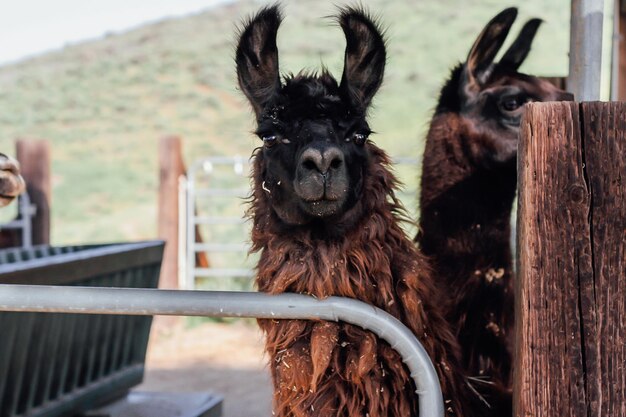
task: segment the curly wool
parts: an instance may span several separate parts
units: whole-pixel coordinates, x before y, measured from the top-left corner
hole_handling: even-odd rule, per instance
[[[357,299],[385,310],[400,320],[416,334],[432,358],[440,378],[449,416],[463,416],[468,403],[464,393],[465,381],[457,366],[458,349],[439,308],[441,304],[426,260],[405,235],[400,226],[404,211],[394,194],[397,182],[388,169],[389,159],[382,150],[369,143],[370,159],[361,200],[347,212],[336,227],[346,229],[341,238],[313,235],[312,227],[302,226],[287,227],[274,215],[262,186],[263,158],[261,151],[255,154],[253,177],[254,187],[249,215],[253,221],[252,243],[254,251],[260,251],[256,282],[260,291],[275,294],[286,292],[310,294],[316,297],[341,296]],[[418,416],[418,400],[413,382],[399,355],[386,343],[379,340],[371,333],[349,324],[294,320],[259,320],[259,324],[266,335],[266,347],[275,388],[274,395],[275,414],[280,417]]]

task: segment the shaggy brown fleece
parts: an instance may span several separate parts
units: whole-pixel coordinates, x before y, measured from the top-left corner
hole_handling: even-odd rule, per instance
[[[354,298],[386,310],[405,324],[416,334],[433,359],[442,384],[448,415],[465,416],[468,403],[463,393],[465,382],[456,365],[455,340],[443,319],[439,308],[442,304],[426,261],[400,228],[403,210],[394,194],[397,181],[387,168],[389,160],[382,150],[368,142],[371,157],[363,193],[366,197],[344,215],[344,224],[351,224],[341,239],[321,240],[313,238],[311,228],[299,227],[286,230],[272,211],[262,186],[263,157],[261,151],[256,153],[254,163],[254,190],[250,215],[253,220],[253,251],[260,251],[257,280],[259,290],[273,294],[288,292],[308,294],[321,298],[333,295]],[[367,416],[374,417],[417,416],[418,402],[414,384],[399,355],[386,343],[379,340],[371,333],[349,324],[292,320],[258,320],[267,337],[266,347],[270,360],[270,367],[275,384],[275,413],[282,417]]]

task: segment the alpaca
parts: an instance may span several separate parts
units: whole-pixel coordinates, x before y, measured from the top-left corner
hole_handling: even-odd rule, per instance
[[[501,47],[517,15],[515,7],[501,12],[488,23],[472,46],[466,62],[457,66],[442,89],[426,140],[422,171],[420,203],[420,228],[416,238],[424,254],[431,257],[436,276],[441,278],[448,298],[447,318],[456,331],[462,351],[462,363],[467,375],[476,377],[469,380],[487,392],[496,385],[504,389],[505,407],[509,407],[506,392],[510,386],[512,328],[513,324],[512,260],[510,244],[510,222],[512,205],[516,190],[516,157],[519,127],[524,103],[531,101],[571,100],[572,96],[544,80],[517,72],[527,55],[541,20],[532,18],[525,24],[517,38],[498,63],[494,63],[495,56]],[[486,401],[498,403],[493,394]]]
[[[3,207],[9,204],[20,194],[24,191],[25,187],[24,181],[20,174],[19,162],[10,157],[0,153],[0,207]]]
[[[426,261],[400,227],[404,211],[394,193],[397,181],[389,170],[389,157],[367,138],[371,133],[365,113],[382,81],[386,56],[385,43],[377,24],[363,10],[352,8],[341,9],[338,20],[346,38],[344,68],[340,84],[326,71],[286,76],[281,80],[278,66],[277,31],[282,19],[278,6],[263,9],[242,27],[235,55],[239,85],[251,104],[257,120],[256,134],[264,144],[254,152],[252,180],[253,186],[249,215],[253,222],[252,235],[253,251],[260,252],[256,281],[259,291],[274,294],[288,292],[309,294],[315,297],[342,296],[360,300],[385,310],[406,324],[420,340],[432,358],[440,378],[448,415],[465,416],[474,399],[458,366],[458,346],[439,308],[441,301]],[[361,328],[343,323],[295,320],[258,320],[265,336],[274,388],[274,413],[280,417],[400,417],[417,416],[418,402],[414,384],[399,355],[387,344]]]

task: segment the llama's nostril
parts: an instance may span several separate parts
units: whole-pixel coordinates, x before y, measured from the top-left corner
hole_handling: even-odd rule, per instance
[[[329,169],[335,170],[341,167],[343,163],[344,157],[342,152],[339,148],[335,147],[331,147],[326,149],[323,154],[323,158],[325,162],[326,168]]]
[[[304,151],[300,157],[300,165],[303,170],[313,172],[318,171],[323,172],[323,158],[322,153],[317,149],[313,148],[309,148]]]
[[[303,161],[302,165],[306,170],[310,170],[310,171],[314,170],[318,170],[317,165],[313,160],[309,159],[308,159],[304,161]]]

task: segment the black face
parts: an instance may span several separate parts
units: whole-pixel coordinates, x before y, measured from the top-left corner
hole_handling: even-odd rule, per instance
[[[296,225],[322,221],[327,223],[337,221],[360,200],[368,161],[367,139],[371,131],[365,119],[366,109],[382,80],[385,57],[384,41],[375,25],[361,10],[346,9],[341,12],[339,20],[347,39],[345,67],[340,85],[325,70],[319,75],[298,75],[281,81],[278,74],[278,58],[275,42],[280,16],[276,6],[262,10],[243,30],[237,51],[237,66],[240,85],[255,110],[258,125],[255,133],[263,142],[260,158],[260,174],[256,178],[274,212],[284,223]]]
[[[261,113],[256,133],[263,142],[264,170],[263,174],[264,188],[270,196],[274,208],[279,216],[290,223],[301,224],[315,218],[333,219],[348,211],[360,197],[367,158],[365,143],[371,131],[364,117],[352,116],[354,110],[349,102],[342,99],[336,83],[328,74],[318,78],[300,77],[288,80],[275,99]]]

